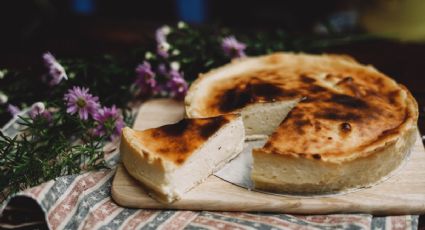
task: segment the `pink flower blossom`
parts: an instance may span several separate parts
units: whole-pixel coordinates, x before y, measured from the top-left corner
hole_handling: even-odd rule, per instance
[[[150,63],[149,63],[145,61],[143,64],[139,64],[136,69],[137,78],[135,82],[135,84],[139,86],[143,94],[151,94],[156,92],[156,89],[158,85],[157,82],[155,78],[155,74],[152,70]]]
[[[7,110],[12,116],[16,116],[22,111],[19,109],[20,108],[12,104],[9,104],[7,108]]]
[[[168,71],[166,65],[163,63],[162,63],[158,65],[157,72],[161,75],[165,76],[168,75]]]
[[[46,109],[45,110],[45,106],[42,102],[38,102],[34,104],[33,104],[30,111],[29,110],[29,115],[33,120],[41,117],[42,118],[47,119],[45,120],[51,121],[52,117],[51,113]]]
[[[111,132],[111,139],[118,137],[116,136],[120,136],[122,128],[124,128],[125,124],[123,120],[123,118],[121,114],[117,109],[114,104],[112,107],[108,108],[109,107],[104,107],[97,112],[93,117],[98,123],[97,127],[94,130],[94,135],[99,136],[103,136]]]
[[[231,36],[223,38],[221,46],[226,56],[230,57],[231,58],[236,58],[245,57],[246,55],[244,51],[246,49],[246,45],[245,44],[238,41],[236,39],[234,36]]]
[[[168,50],[170,49],[170,46],[166,39],[167,35],[171,32],[170,29],[171,28],[167,26],[163,26],[159,28],[158,28],[155,33],[155,36],[157,44],[157,54],[162,57],[164,58],[168,58],[169,56]]]
[[[62,65],[59,64],[55,58],[50,52],[47,52],[43,54],[43,58],[45,66],[49,69],[49,74],[52,78],[50,82],[49,83],[51,86],[59,84],[63,79],[67,80],[68,78],[64,69]]]
[[[167,35],[171,32],[170,27],[166,26],[163,26],[159,28],[155,31],[155,38],[157,43],[159,44],[167,41],[166,38]]]
[[[182,73],[177,71],[178,70],[171,70],[169,73],[169,79],[166,84],[166,86],[170,93],[170,96],[177,99],[183,99],[186,94],[188,87],[188,85],[184,78]]]
[[[89,89],[87,88],[74,86],[73,88],[68,90],[68,93],[64,95],[64,99],[66,103],[67,107],[66,112],[70,114],[74,114],[78,112],[80,119],[84,120],[88,120],[89,115],[93,116],[97,111],[100,106],[98,101],[98,97],[94,97],[92,94],[88,93]]]
[[[170,48],[170,47],[169,43],[165,42],[162,42],[162,43],[157,44],[157,54],[162,57],[164,58],[168,58],[169,57],[169,53],[168,52]]]

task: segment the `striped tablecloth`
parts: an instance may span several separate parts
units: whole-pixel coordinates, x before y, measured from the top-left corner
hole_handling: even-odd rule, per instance
[[[211,212],[160,210],[144,210],[119,207],[111,198],[110,190],[116,166],[119,160],[119,153],[115,150],[106,155],[106,160],[111,169],[75,175],[61,177],[21,192],[14,196],[23,196],[32,198],[38,203],[45,214],[45,218],[50,229],[176,229],[417,229],[418,221],[418,216],[398,216],[376,217],[366,214],[313,215],[309,216],[263,213],[227,212]],[[1,130],[12,136],[17,131],[11,125]],[[2,213],[11,198],[1,202],[0,213]]]
[[[366,214],[313,215],[309,216],[262,213],[227,212],[205,212],[164,210],[160,211],[123,208],[117,205],[111,198],[110,190],[115,170],[114,166],[119,161],[119,155],[116,151],[107,156],[107,162],[113,169],[61,177],[24,191],[16,195],[30,197],[37,202],[45,213],[48,226],[52,229],[174,229],[417,229],[418,216],[399,216],[377,217]],[[2,210],[8,202],[4,201],[2,206]]]

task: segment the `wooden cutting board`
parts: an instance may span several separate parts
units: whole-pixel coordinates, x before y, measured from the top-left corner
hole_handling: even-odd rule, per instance
[[[227,182],[215,176],[211,176],[203,183],[186,194],[181,200],[169,205],[165,205],[157,202],[148,196],[140,184],[129,176],[124,167],[118,166],[112,185],[112,197],[119,204],[126,207],[138,208],[223,211],[257,211],[287,213],[310,214],[345,213],[366,213],[387,215],[410,214],[425,214],[425,153],[421,138],[418,137],[409,159],[397,173],[389,179],[375,186],[346,194],[334,195],[326,197],[297,197],[274,195],[250,191]],[[181,119],[184,114],[183,104],[169,99],[158,99],[146,102],[141,106],[134,128],[141,130],[175,122]]]

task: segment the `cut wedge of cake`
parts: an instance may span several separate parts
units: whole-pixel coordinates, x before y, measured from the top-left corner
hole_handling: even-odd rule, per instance
[[[243,114],[252,107],[257,106],[263,108],[253,113],[255,117],[245,125],[247,133],[254,134],[264,127],[265,133],[272,133],[264,147],[253,150],[253,162],[252,178],[256,189],[278,192],[318,194],[343,190],[349,188],[368,186],[379,181],[399,166],[415,141],[418,113],[417,103],[408,90],[371,66],[367,66],[360,64],[348,56],[332,55],[315,55],[284,53],[277,53],[269,55],[241,59],[201,75],[191,86],[185,99],[187,117],[208,117],[237,111]],[[275,121],[284,120],[272,131],[272,125],[262,121],[272,119],[262,115],[262,111],[271,111],[274,106],[283,112],[276,113]],[[282,106],[275,106],[280,101]]]
[[[289,100],[272,102],[257,103],[249,105],[239,111],[242,116],[247,140],[251,140],[260,139],[266,138],[273,133],[290,111],[296,106],[300,99]]]
[[[184,119],[177,123],[156,128],[140,131],[136,131],[129,128],[123,128],[120,150],[122,161],[129,174],[143,184],[149,191],[150,195],[162,202],[169,203],[180,198],[186,192],[203,181],[211,174],[219,169],[226,163],[235,157],[242,151],[245,136],[243,124],[241,116],[237,114],[230,114],[211,118],[195,119]]]

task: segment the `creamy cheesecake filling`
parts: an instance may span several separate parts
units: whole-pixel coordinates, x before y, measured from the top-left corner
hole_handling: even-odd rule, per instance
[[[169,203],[180,198],[183,194],[206,179],[210,175],[236,156],[242,151],[245,135],[242,118],[238,117],[223,126],[211,136],[200,146],[181,164],[151,153],[142,142],[134,138],[123,138],[126,140],[130,140],[128,144],[121,144],[121,155],[123,163],[127,170],[133,177],[142,182],[144,186],[148,188],[150,194],[161,202]],[[135,131],[129,129],[125,129],[122,135],[135,136]]]
[[[221,168],[226,163],[238,155],[242,151],[245,135],[244,133],[242,119],[238,119],[235,121],[230,123],[221,129],[207,142],[199,149],[181,166],[170,172],[166,172],[165,180],[161,184],[164,186],[163,191],[172,197],[178,199],[186,192],[197,185],[201,183],[210,175]]]
[[[292,100],[280,101],[276,102],[258,103],[250,105],[241,110],[241,114],[243,118],[244,128],[245,126],[245,132],[248,140],[252,140],[266,137],[273,133],[288,114],[297,104],[301,99],[294,99]]]
[[[396,142],[388,143],[385,149],[375,150],[374,154],[341,164],[290,156],[281,155],[270,153],[265,153],[260,149],[254,149],[253,154],[254,166],[252,172],[252,179],[256,189],[280,193],[303,194],[317,194],[330,193],[347,189],[371,186],[386,178],[386,176],[398,168],[406,157],[409,150],[416,140],[417,132],[417,128],[413,126],[400,138]]]

